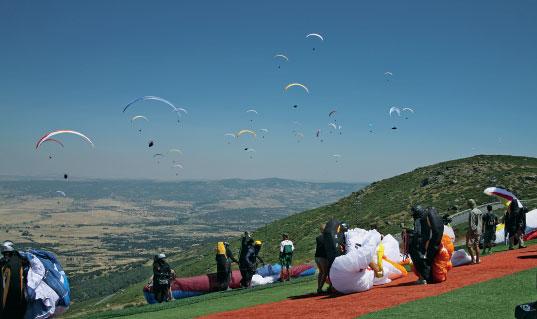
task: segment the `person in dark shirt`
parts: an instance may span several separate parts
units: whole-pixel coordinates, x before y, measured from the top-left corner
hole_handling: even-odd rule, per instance
[[[169,292],[172,276],[172,271],[169,265],[165,260],[166,256],[162,253],[154,256],[153,269],[153,291],[155,295],[155,298],[158,303],[161,303],[169,299]]]
[[[318,284],[317,293],[322,293],[323,291],[322,289],[327,278],[328,274],[328,261],[326,252],[324,244],[324,238],[323,234],[324,230],[324,225],[320,225],[320,235],[316,237],[315,261],[317,265],[319,271],[318,278]]]
[[[239,263],[238,261],[233,255],[232,251],[228,242],[219,242],[217,245],[217,250],[215,259],[217,264],[217,274],[218,290],[225,290],[229,289],[229,284],[231,277],[231,262]]]
[[[0,295],[0,318],[20,319],[24,318],[27,304],[26,302],[24,290],[25,290],[24,284],[26,281],[26,275],[24,270],[27,265],[25,260],[14,248],[12,242],[4,242],[1,247],[2,258],[0,260],[0,272],[1,276]]]
[[[259,255],[259,253],[262,244],[260,240],[254,241],[253,237],[247,240],[244,256],[239,259],[239,266],[241,274],[241,287],[246,288],[250,287],[251,283],[252,276],[255,274],[257,266],[257,260],[259,260],[264,266],[264,262]]]
[[[496,215],[492,211],[492,206],[488,204],[487,208],[487,212],[482,216],[484,230],[483,233],[483,250],[482,254],[486,254],[488,248],[488,253],[490,253],[494,242],[496,238],[496,227],[498,223],[498,219]]]

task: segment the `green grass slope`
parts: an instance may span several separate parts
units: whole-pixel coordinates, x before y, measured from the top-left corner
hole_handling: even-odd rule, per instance
[[[315,237],[319,234],[319,226],[331,218],[342,219],[354,227],[370,228],[374,227],[385,233],[398,233],[400,222],[411,223],[410,208],[413,204],[420,203],[427,206],[434,206],[441,212],[454,213],[465,208],[466,199],[473,198],[479,203],[492,202],[494,199],[483,194],[484,187],[502,185],[516,191],[521,199],[537,197],[537,158],[509,156],[481,155],[468,158],[450,161],[419,168],[407,173],[373,183],[367,187],[346,197],[335,203],[293,215],[274,222],[255,231],[254,237],[264,242],[261,254],[266,262],[276,262],[278,257],[278,246],[282,232],[288,232],[296,247],[294,259],[295,264],[313,261]],[[180,276],[186,276],[215,271],[213,247],[212,245],[198,248],[170,262]],[[109,305],[108,309],[127,304],[144,304],[141,289],[146,278],[140,278],[140,283],[133,285],[97,306],[93,305],[98,301],[92,300],[73,306],[73,314],[80,314],[88,310],[95,311],[102,311],[102,307]],[[239,240],[231,240],[233,247],[237,249]],[[151,274],[147,267],[147,277]]]
[[[191,318],[219,312],[244,308],[267,303],[281,301],[294,296],[303,296],[316,291],[316,277],[306,277],[282,284],[277,283],[246,290],[242,289],[225,292],[219,292],[157,305],[147,305],[100,313],[88,317],[88,319],[131,318]],[[406,313],[408,308],[411,314],[422,312],[430,317],[424,315],[418,318],[431,318],[441,307],[446,305],[446,295],[451,304],[458,302],[458,308],[468,309],[468,302],[456,298],[465,298],[471,293],[480,292],[469,302],[488,303],[490,294],[499,296],[496,300],[506,299],[511,296],[508,305],[523,303],[530,300],[527,295],[532,292],[531,288],[534,283],[533,279],[526,282],[531,274],[535,275],[535,269],[459,289],[439,296],[427,298],[384,310],[367,317],[374,318],[378,314],[380,318],[399,318],[401,313]],[[469,316],[463,314],[463,310],[453,312],[458,316],[445,316],[452,318],[464,318]],[[518,285],[518,281],[524,281],[519,290],[510,288],[511,281]],[[493,253],[504,251],[508,247],[501,245],[493,248]],[[491,318],[507,318],[510,316],[503,316],[505,309],[497,316],[491,316]],[[537,245],[537,239],[526,243],[530,245]],[[423,311],[423,305],[427,305],[427,309]]]

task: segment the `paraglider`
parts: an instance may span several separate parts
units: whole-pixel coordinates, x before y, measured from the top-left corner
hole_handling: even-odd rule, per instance
[[[132,105],[136,103],[141,101],[152,100],[159,101],[164,103],[171,107],[173,111],[177,112],[177,108],[170,102],[160,97],[154,96],[144,96],[136,99],[127,104],[124,108],[123,111],[124,112]]]
[[[184,168],[183,165],[179,164],[175,164],[174,166],[173,164],[173,168],[177,168],[182,169]]]
[[[255,139],[256,137],[256,132],[252,130],[244,129],[242,130],[240,130],[236,135],[236,137],[239,137],[245,134],[249,134],[253,136]]]
[[[388,71],[383,74],[386,76],[393,76],[393,73]]]
[[[309,90],[304,84],[298,83],[291,83],[286,86],[285,86],[284,90],[287,91],[289,88],[294,87],[299,87],[303,89],[309,94]]]
[[[389,111],[390,118],[394,112],[399,116],[401,116],[401,109],[397,107],[391,107]]]
[[[406,107],[402,109],[402,112],[409,112],[413,114],[414,114],[414,110],[411,108]],[[408,116],[405,116],[405,119],[408,120]]]
[[[394,126],[390,129],[395,130],[397,130],[397,128],[398,127]]]
[[[138,120],[143,119],[148,122],[149,122],[148,118],[144,116],[140,115],[138,115],[131,118],[131,123],[134,127],[134,121]],[[141,133],[142,131],[142,129],[138,129],[138,132]]]
[[[257,110],[253,109],[250,109],[245,112],[247,113],[255,113],[257,115],[258,114]]]
[[[142,119],[146,120],[144,121],[149,121],[147,117],[140,115],[138,115],[131,118],[131,123],[132,123],[137,120]]]
[[[253,159],[253,153],[257,152],[256,151],[255,149],[251,148],[247,148],[249,147],[245,148],[245,150],[246,152],[251,154],[250,157],[250,159]]]
[[[294,104],[296,105],[293,105],[293,108],[296,108],[294,109],[298,108],[298,105]]]
[[[150,140],[148,143],[148,146],[149,148],[154,146],[154,141]]]
[[[325,41],[324,40],[323,36],[317,33],[311,33],[306,35],[306,38],[313,37],[319,38],[321,41]],[[315,51],[315,47],[313,47],[312,51]]]
[[[519,207],[520,208],[524,207],[523,206],[522,204],[514,194],[510,191],[503,188],[497,187],[489,187],[484,190],[485,195],[494,196],[501,198],[504,202],[511,202],[515,200],[516,200]]]
[[[232,139],[236,139],[237,137],[237,135],[233,133],[225,133],[224,136],[234,138]],[[232,143],[228,140],[227,143],[228,144]]]
[[[68,174],[64,174],[64,179],[67,180],[68,178]]]
[[[281,58],[285,60],[285,61],[289,61],[288,57],[286,55],[282,54],[277,54],[273,57],[276,58]]]
[[[268,129],[264,128],[259,130],[264,133],[268,133],[270,131]],[[265,137],[263,133],[262,138],[264,138]]]
[[[157,153],[153,155],[153,158],[160,157],[164,157],[164,155],[160,153]]]
[[[56,130],[58,131],[53,131],[46,134],[40,138],[36,144],[36,149],[43,143],[47,140],[56,135],[63,134],[71,134],[79,136],[89,143],[92,147],[94,147],[94,143],[85,135],[79,132],[71,130]]]
[[[305,138],[304,137],[304,134],[301,132],[296,132],[295,136],[297,137],[297,142],[299,143],[301,139]]]

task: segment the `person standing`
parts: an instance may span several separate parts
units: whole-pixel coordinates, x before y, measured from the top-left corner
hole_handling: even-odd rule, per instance
[[[315,261],[317,265],[319,273],[318,276],[318,284],[317,293],[319,294],[323,292],[322,289],[327,279],[328,273],[328,262],[324,244],[324,238],[323,234],[324,230],[324,225],[320,225],[320,235],[316,237]]]
[[[231,262],[238,262],[233,255],[228,242],[217,242],[216,255],[215,259],[217,264],[217,274],[218,290],[225,290],[229,289],[229,284],[231,277]]]
[[[472,259],[472,264],[480,264],[480,256],[479,243],[483,230],[483,213],[477,207],[475,200],[469,198],[468,205],[471,210],[469,214],[468,225],[468,231],[466,237],[466,245],[470,255]]]
[[[280,276],[280,281],[284,281],[284,268],[286,269],[287,281],[290,281],[291,275],[289,271],[292,262],[292,258],[294,250],[294,246],[292,241],[289,238],[288,234],[284,233],[282,236],[282,240],[280,244],[280,250],[279,257],[280,263],[282,268]]]
[[[511,203],[509,207],[514,216],[515,224],[514,235],[510,237],[510,248],[511,250],[517,241],[520,249],[525,247],[523,237],[525,233],[526,223],[526,215],[527,209],[522,205],[518,199],[514,199]]]
[[[239,266],[241,274],[241,287],[246,288],[250,287],[252,276],[256,273],[257,259],[264,265],[263,261],[259,255],[262,243],[258,240],[255,242],[253,238],[249,238],[246,243],[245,252],[242,258],[239,259]]]
[[[483,239],[484,241],[482,255],[487,254],[487,248],[490,254],[493,243],[496,238],[496,227],[498,223],[498,219],[496,215],[492,211],[493,209],[491,205],[487,205],[487,212],[482,216],[483,224]]]
[[[410,240],[409,249],[409,253],[412,259],[416,273],[420,276],[415,284],[427,284],[427,282],[432,282],[432,265],[439,248],[442,238],[444,226],[442,220],[439,216],[435,208],[431,207],[426,210],[419,205],[412,207],[412,216],[414,220],[414,228],[411,234],[409,234]]]
[[[0,248],[2,255],[0,262],[1,285],[0,286],[0,318],[23,319],[26,311],[27,304],[25,296],[25,289],[26,275],[24,269],[27,265],[25,259],[14,249],[12,241],[5,241]]]
[[[169,300],[169,292],[171,281],[172,275],[172,271],[169,265],[165,260],[166,257],[164,253],[160,253],[154,257],[153,268],[153,291],[157,302],[161,303]]]

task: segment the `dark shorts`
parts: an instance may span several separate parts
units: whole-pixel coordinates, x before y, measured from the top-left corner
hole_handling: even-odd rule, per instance
[[[280,257],[280,263],[282,266],[283,267],[290,267],[292,262],[292,254],[285,254]]]
[[[467,235],[467,240],[468,246],[478,246],[479,244],[480,238],[480,234],[478,234],[474,232],[468,232]]]
[[[484,244],[488,244],[492,243],[496,240],[496,236],[495,231],[486,231],[483,235]]]

